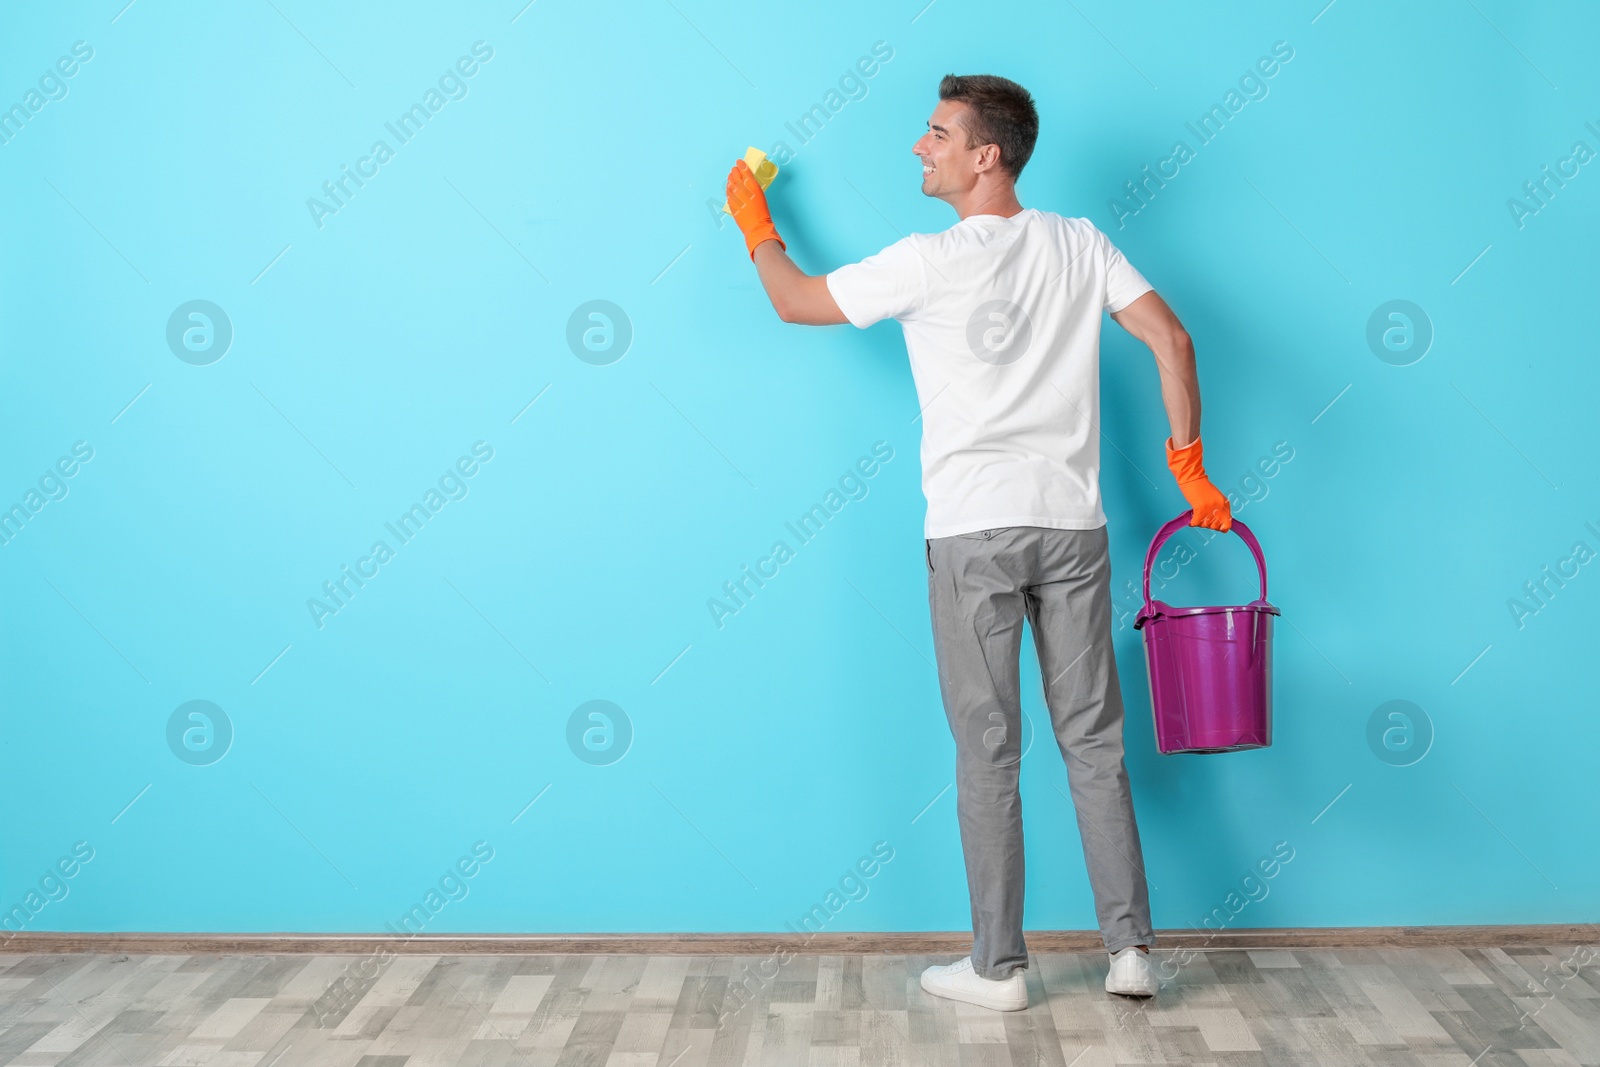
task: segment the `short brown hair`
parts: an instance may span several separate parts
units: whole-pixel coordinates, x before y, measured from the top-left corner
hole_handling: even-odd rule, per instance
[[[1038,135],[1039,119],[1032,96],[1021,85],[1002,77],[991,75],[948,75],[943,77],[939,86],[939,99],[966,102],[971,112],[967,148],[972,149],[984,144],[997,144],[1000,149],[1000,165],[1015,182],[1030,158]]]

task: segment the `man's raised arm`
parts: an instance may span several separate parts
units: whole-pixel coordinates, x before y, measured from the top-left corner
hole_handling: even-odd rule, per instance
[[[743,235],[765,290],[780,318],[784,322],[814,325],[844,324],[848,321],[828,289],[825,276],[810,276],[801,271],[786,254],[786,247],[773,225],[764,192],[747,164],[741,158],[730,172],[727,185],[728,206]]]

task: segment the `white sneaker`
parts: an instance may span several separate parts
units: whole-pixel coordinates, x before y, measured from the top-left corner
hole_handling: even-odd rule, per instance
[[[1105,983],[1106,992],[1137,996],[1153,996],[1157,990],[1157,980],[1149,963],[1147,953],[1134,946],[1128,946],[1114,954],[1110,954],[1110,967]]]
[[[974,972],[969,956],[949,965],[933,966],[924,970],[920,980],[922,989],[933,995],[973,1004],[1000,1011],[1024,1010],[1028,1005],[1028,995],[1024,971],[1020,970],[1004,980],[988,980]]]

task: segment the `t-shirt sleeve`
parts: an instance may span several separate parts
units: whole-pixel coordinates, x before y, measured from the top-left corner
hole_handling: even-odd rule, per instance
[[[857,263],[842,266],[825,275],[825,281],[833,298],[852,325],[863,329],[887,318],[901,320],[912,317],[920,311],[926,300],[926,262],[915,243],[915,235],[910,235]]]
[[[1104,233],[1096,228],[1096,239],[1101,246],[1106,280],[1105,293],[1105,310],[1115,313],[1122,310],[1153,287],[1127,260]]]

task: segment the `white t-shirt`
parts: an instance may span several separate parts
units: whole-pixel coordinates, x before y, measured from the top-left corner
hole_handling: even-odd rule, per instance
[[[930,539],[1009,525],[1091,530],[1106,524],[1099,488],[1099,341],[1102,310],[1119,311],[1153,287],[1090,221],[1029,208],[1010,218],[992,214],[972,215],[939,233],[910,235],[858,263],[846,265],[826,275],[826,284],[844,315],[859,329],[891,317],[901,322],[921,410],[923,489],[927,502],[925,534]]]

